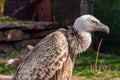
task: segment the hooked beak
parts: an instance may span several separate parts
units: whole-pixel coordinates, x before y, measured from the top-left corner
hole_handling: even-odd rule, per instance
[[[109,27],[103,24],[104,23],[99,23],[98,26],[99,27],[98,30],[100,31],[107,32],[105,33],[109,34]]]

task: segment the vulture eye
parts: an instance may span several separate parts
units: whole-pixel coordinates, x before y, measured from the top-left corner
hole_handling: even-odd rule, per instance
[[[92,24],[97,25],[99,23],[97,21],[91,20]]]

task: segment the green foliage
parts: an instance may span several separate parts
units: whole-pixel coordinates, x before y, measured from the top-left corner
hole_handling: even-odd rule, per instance
[[[0,58],[0,63],[3,62],[3,59]]]
[[[0,20],[0,22],[7,22],[5,21],[10,22],[16,21],[16,19],[6,16],[5,17],[1,17]]]
[[[120,71],[119,73],[120,69],[120,63],[119,58],[118,58],[114,56],[108,56],[99,54],[101,55],[99,55],[98,68],[97,66],[98,70],[97,73],[94,69],[95,59],[96,54],[94,53],[88,52],[86,52],[77,56],[76,63],[73,70],[73,74],[76,75],[80,76],[84,76],[92,80],[97,80],[99,79],[104,80],[109,79],[107,80],[111,79],[110,80],[113,78],[120,77]]]
[[[1,54],[5,54],[7,53],[3,50],[0,50],[0,56]]]
[[[3,57],[7,57],[9,59],[14,58],[18,55],[20,54],[24,54],[28,52],[26,48],[24,47],[20,47],[22,48],[19,48],[14,51],[6,51],[0,50],[0,57],[3,55],[5,56]],[[4,74],[9,75],[14,74],[14,73],[16,69],[14,67],[10,66],[1,65],[0,68],[0,74]],[[7,61],[3,58],[0,58],[0,63],[0,64],[4,62],[5,62]]]
[[[105,49],[107,50],[109,45],[109,47],[119,48],[120,42],[119,44],[120,39],[119,35],[120,37],[120,17],[119,19],[120,13],[120,0],[94,0],[94,14],[99,20],[100,18],[100,21],[104,23],[110,27],[110,32],[109,36],[105,37],[107,36],[104,37],[105,41],[104,42],[104,51]],[[96,35],[94,36],[99,35],[103,36],[103,34],[94,34]],[[120,56],[120,53],[119,54]]]
[[[107,52],[109,53],[107,54],[112,54],[118,56],[120,56],[120,48],[115,48],[109,47]]]
[[[14,73],[15,72],[15,68],[11,66],[0,66],[0,74],[4,74],[9,75]]]
[[[94,12],[95,16],[97,16],[100,20],[101,18],[101,21],[105,23],[109,26],[113,28],[111,29],[115,29],[115,33],[116,33],[116,29],[115,28],[119,26],[120,26],[119,21],[120,23],[120,17],[119,19],[120,13],[119,15],[120,10],[120,6],[119,3],[120,5],[120,0],[95,0],[94,7]]]

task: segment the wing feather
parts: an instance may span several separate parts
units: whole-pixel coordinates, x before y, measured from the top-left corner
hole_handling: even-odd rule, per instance
[[[68,43],[66,38],[62,32],[58,31],[57,31],[53,33],[52,33],[46,37],[37,44],[32,51],[30,51],[24,60],[19,67],[17,71],[13,80],[48,80],[53,77],[58,70],[62,68],[63,64],[67,58],[68,54]]]

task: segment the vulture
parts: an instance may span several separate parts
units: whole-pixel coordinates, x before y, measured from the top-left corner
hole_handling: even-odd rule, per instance
[[[96,31],[100,31],[104,32],[109,33],[109,28],[98,20],[98,19],[91,15],[87,14],[86,15],[82,15],[82,16],[77,18],[74,23],[72,27],[68,27],[68,29],[61,28],[52,33],[48,35],[40,41],[38,43],[25,57],[23,61],[19,66],[13,78],[13,80],[71,80],[72,72],[72,70],[74,66],[75,59],[78,54],[83,52],[87,50],[85,49],[88,49],[91,43],[91,32]]]

